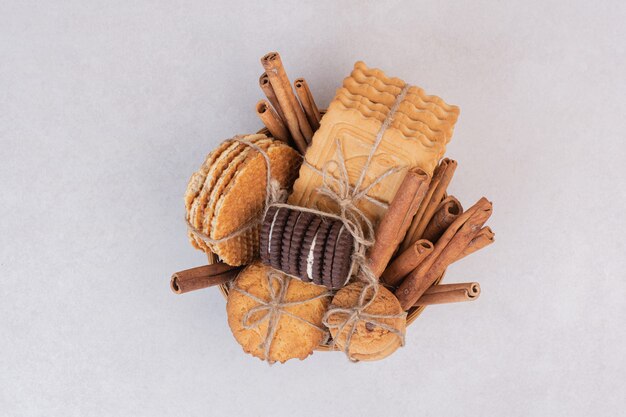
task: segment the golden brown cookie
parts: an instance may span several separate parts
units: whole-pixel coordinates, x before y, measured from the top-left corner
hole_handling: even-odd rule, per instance
[[[259,255],[259,231],[265,206],[266,194],[266,159],[258,152],[251,149],[249,155],[237,170],[217,201],[215,207],[213,215],[208,226],[208,233],[211,239],[222,239],[231,235],[244,227],[244,232],[222,242],[212,245],[213,251],[226,263],[232,265],[241,265],[251,262]],[[276,181],[281,189],[289,190],[295,180],[301,161],[299,154],[289,146],[279,141],[274,141],[266,151],[270,161],[272,180]],[[257,223],[250,227],[256,219]]]
[[[258,254],[258,227],[253,224],[256,216],[261,216],[265,202],[266,180],[266,161],[261,154],[250,146],[234,140],[227,140],[208,156],[198,172],[194,174],[190,180],[185,196],[186,218],[196,231],[190,231],[190,239],[193,246],[207,253],[212,252],[225,262],[235,266],[251,262]],[[276,180],[281,188],[290,189],[297,173],[301,160],[297,152],[285,144],[261,134],[244,136],[240,138],[256,145],[269,156],[272,178]],[[227,238],[241,228],[245,229],[243,233]],[[213,242],[221,239],[227,239],[220,242]]]
[[[188,212],[190,209],[192,204],[200,192],[202,188],[209,170],[213,164],[213,163],[230,144],[228,141],[225,141],[207,155],[199,170],[192,175],[188,183],[185,195],[185,206]]]
[[[193,174],[188,183],[185,195],[186,218],[194,227],[198,226],[196,219],[203,193],[210,192],[212,185],[212,178],[219,174],[226,165],[222,165],[219,161],[224,158],[224,155],[229,153],[231,148],[237,147],[232,141],[224,141],[218,147],[208,154],[198,171]],[[193,234],[189,233],[190,241],[195,248],[207,251],[209,250],[205,243],[195,237]]]
[[[359,317],[354,328],[348,349],[346,351],[346,341],[353,327],[353,322],[348,323],[339,334],[339,327],[349,317],[344,313],[330,313],[326,320],[336,346],[347,354],[350,359],[354,360],[371,361],[383,359],[391,354],[402,345],[406,324],[406,318],[398,300],[391,292],[382,286],[378,286],[378,292],[373,301],[365,308],[364,312],[375,317]],[[360,282],[356,282],[348,285],[338,291],[333,299],[329,310],[336,308],[353,308],[357,303],[365,284]],[[377,322],[396,330],[398,334],[382,327]],[[399,316],[391,318],[376,317],[377,316]],[[373,294],[371,288],[369,294]]]
[[[227,305],[228,322],[235,338],[245,351],[263,360],[283,362],[293,358],[306,359],[323,340],[325,335],[322,323],[322,319],[330,300],[330,296],[323,296],[326,292],[326,288],[303,282],[290,277],[259,262],[255,262],[244,269],[236,279],[229,293]],[[282,303],[302,302],[295,305],[275,308],[274,314],[279,314],[272,340],[267,340],[269,317],[264,317],[271,312],[271,301],[270,284],[274,289],[276,294],[280,294],[281,286],[286,286]],[[246,314],[252,309],[258,310],[248,316],[245,324]],[[260,303],[249,295],[265,302]],[[265,351],[270,351],[267,358]]]
[[[185,201],[187,209],[187,221],[194,227],[206,234],[205,218],[211,215],[215,201],[211,201],[211,197],[225,180],[229,171],[236,167],[245,159],[241,154],[250,148],[241,143],[231,140],[226,140],[214,151],[210,154],[198,172],[193,176],[187,189]],[[190,240],[194,247],[208,253],[211,249],[209,245],[193,233],[189,233]],[[246,140],[255,144],[264,139],[268,140],[265,135],[248,135]],[[195,197],[188,203],[190,197],[195,190]],[[204,178],[198,189],[197,185],[200,178]],[[218,199],[219,195],[213,199]]]

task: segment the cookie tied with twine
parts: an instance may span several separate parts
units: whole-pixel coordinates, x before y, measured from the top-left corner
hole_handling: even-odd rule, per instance
[[[265,209],[270,203],[284,201],[294,181],[301,163],[301,158],[297,152],[284,143],[260,134],[240,136],[227,140],[208,156],[200,170],[193,175],[189,183],[185,197],[186,205],[186,219],[192,244],[207,253],[214,253],[227,264],[236,266],[250,263],[258,256],[259,246],[259,230]]]
[[[401,307],[397,298],[387,289],[377,284],[366,284],[362,282],[355,282],[345,287],[338,292],[333,299],[330,307],[324,318],[323,322],[329,329],[333,339],[332,344],[346,354],[351,361],[372,361],[382,359],[390,355],[403,345],[406,326],[406,314]]]
[[[312,353],[317,346],[327,338],[327,331],[321,323],[332,295],[323,287],[309,284],[288,276],[272,268],[257,262],[250,265],[240,273],[230,289],[227,302],[228,322],[234,336],[245,352],[270,363],[279,362],[283,363],[292,358],[304,359]]]
[[[263,263],[306,282],[322,285],[330,289],[337,289],[343,287],[350,277],[350,270],[352,266],[351,257],[353,246],[353,237],[347,230],[341,219],[312,212],[302,208],[292,207],[282,204],[273,204],[267,209],[260,233],[260,256]]]

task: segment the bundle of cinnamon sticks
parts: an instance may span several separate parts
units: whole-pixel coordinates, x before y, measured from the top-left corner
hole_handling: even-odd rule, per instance
[[[457,165],[456,161],[445,158],[441,161],[431,179],[422,171],[409,171],[376,231],[376,241],[368,253],[371,269],[380,279],[382,283],[393,289],[404,310],[408,310],[414,306],[475,299],[480,291],[478,283],[452,284],[456,287],[433,286],[450,264],[494,242],[494,234],[490,228],[483,226],[492,213],[492,205],[484,196],[465,212],[456,197],[446,195],[447,188],[450,183]]]
[[[259,83],[268,100],[260,100],[256,106],[256,112],[273,137],[292,145],[302,154],[304,154],[312,139],[314,133],[319,127],[321,115],[305,79],[301,78],[296,79],[292,87],[281,60],[280,55],[276,52],[270,52],[261,58],[261,62],[265,71],[259,78]],[[297,94],[294,94],[294,87]]]

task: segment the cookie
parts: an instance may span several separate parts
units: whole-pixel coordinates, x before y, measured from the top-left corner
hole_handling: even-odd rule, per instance
[[[283,231],[286,223],[289,216],[290,212],[287,208],[278,208],[275,219],[270,228],[268,236],[270,253],[269,254],[270,265],[276,269],[281,269],[281,255],[284,243],[282,239]]]
[[[320,216],[314,216],[305,233],[305,235],[299,250],[298,265],[298,272],[297,276],[301,279],[306,282],[312,281],[312,273],[310,270],[310,265],[312,265],[312,259],[313,253],[310,251],[314,241],[317,236],[317,233],[322,221]]]
[[[327,218],[323,218],[315,239],[311,248],[312,252],[312,262],[310,266],[311,277],[314,283],[318,285],[325,285],[322,275],[322,269],[325,252],[325,246],[327,242],[330,229],[335,222],[332,220]]]
[[[206,167],[206,171],[202,185],[195,198],[187,211],[187,219],[194,227],[200,230],[204,233],[207,233],[207,220],[212,214],[216,194],[220,194],[215,189],[221,185],[220,192],[231,177],[233,170],[237,168],[244,159],[241,154],[246,151],[248,147],[234,140],[227,140],[219,146],[214,158],[209,159],[210,166]],[[192,243],[196,247],[208,253],[211,249],[209,245],[200,237],[190,233]],[[251,135],[246,137],[246,140],[256,143],[263,139],[267,140],[266,135]],[[214,196],[212,201],[210,196]]]
[[[397,350],[402,344],[403,339],[400,335],[404,334],[406,327],[406,317],[397,298],[388,290],[382,286],[378,286],[378,292],[375,298],[363,311],[368,314],[383,316],[399,316],[391,318],[373,318],[369,320],[365,318],[357,318],[356,326],[348,325],[344,326],[340,334],[338,334],[342,324],[347,318],[347,314],[330,314],[326,321],[336,346],[347,354],[350,359],[369,361],[378,360],[388,356]],[[355,307],[365,286],[361,281],[346,286],[337,292],[332,301],[329,310],[335,308],[351,308]],[[372,321],[378,322],[397,330],[400,334],[395,333],[378,325]],[[352,330],[354,328],[349,346],[346,346],[348,336]]]
[[[203,230],[210,231],[211,223],[215,214],[218,202],[222,196],[224,191],[228,186],[239,170],[243,168],[248,159],[258,155],[256,151],[250,147],[240,143],[237,144],[242,150],[238,155],[231,160],[230,164],[222,173],[212,189],[208,200],[206,204],[205,211],[202,224]],[[267,152],[269,147],[273,142],[269,139],[266,138],[253,142],[265,152]]]
[[[302,213],[301,211],[297,210],[290,210],[288,218],[283,231],[282,238],[283,246],[281,252],[281,257],[280,268],[282,271],[289,272],[289,256],[293,234],[294,228],[295,225]]]
[[[207,193],[207,196],[202,195],[198,198],[199,202],[199,206],[196,212],[195,226],[200,229],[204,233],[210,235],[210,222],[214,213],[217,201],[222,192],[251,152],[250,148],[239,143],[235,142],[236,146],[235,150],[228,155],[221,158],[217,162],[227,162],[229,165],[222,170],[213,185]],[[208,248],[214,248],[214,245],[208,244]]]
[[[191,211],[192,215],[191,223],[197,228],[202,228],[205,219],[204,214],[210,204],[210,197],[214,194],[216,185],[224,181],[225,174],[237,166],[243,159],[240,155],[248,150],[238,142],[233,141],[231,144],[212,165],[203,185],[202,189],[195,201]]]
[[[323,330],[322,319],[329,303],[329,297],[323,297],[308,301],[298,302],[322,295],[327,291],[325,288],[294,279],[256,261],[247,267],[238,275],[229,294],[226,307],[229,325],[234,336],[245,352],[263,360],[283,363],[291,358],[306,359],[323,340],[325,335]],[[283,302],[296,303],[275,311],[279,316],[272,339],[267,341],[269,320],[264,319],[269,309],[262,309],[249,316],[244,324],[245,315],[252,309],[263,305],[268,306],[271,301],[270,285],[279,293],[280,285],[286,285],[287,287]],[[263,342],[269,343],[268,356]],[[281,311],[288,313],[281,315]]]
[[[269,236],[270,230],[272,226],[275,222],[278,208],[275,206],[270,206],[266,212],[263,223],[261,227],[260,234],[260,249],[259,247],[261,261],[268,266],[270,264],[269,253]]]
[[[331,279],[332,277],[332,268],[334,260],[335,251],[338,235],[343,226],[342,222],[337,221],[333,223],[328,235],[326,244],[325,245],[322,266],[322,281],[325,286],[332,288],[333,284]]]
[[[233,157],[238,145],[231,140],[227,140],[218,146],[218,148],[209,154],[200,169],[192,175],[185,194],[186,218],[192,226],[200,229],[202,224],[201,217],[199,213],[203,211],[207,199],[216,180],[223,171],[228,165],[228,161]],[[192,243],[196,248],[205,250],[209,249],[205,242],[190,233],[190,239]]]
[[[298,267],[299,263],[300,253],[306,231],[309,225],[314,218],[314,214],[306,212],[302,212],[295,224],[289,251],[289,262],[285,271],[287,273],[293,276],[299,276],[299,271]]]
[[[186,210],[189,211],[194,200],[195,200],[203,186],[207,175],[213,163],[230,144],[230,141],[224,141],[215,149],[208,154],[205,159],[199,170],[193,173],[188,183],[185,195],[184,197]]]
[[[460,109],[446,103],[438,97],[426,94],[421,88],[407,86],[403,80],[388,77],[385,73],[359,62],[355,64],[351,74],[343,80],[343,84],[329,105],[319,129],[315,133],[305,155],[307,163],[302,166],[292,193],[288,199],[289,204],[307,207],[317,207],[325,211],[339,213],[337,204],[320,190],[325,180],[319,171],[325,171],[326,177],[345,178],[351,187],[360,186],[360,190],[367,189],[367,195],[377,201],[361,198],[356,203],[358,209],[374,224],[379,223],[386,211],[382,203],[389,204],[397,192],[409,167],[418,167],[431,174],[444,153],[453,133]],[[327,163],[332,160],[339,162],[338,151],[343,153],[342,163],[345,169]],[[375,140],[384,123],[389,126],[380,140]],[[384,175],[391,168],[398,169],[394,173]],[[376,142],[376,148],[370,148]]]
[[[331,288],[342,288],[348,281],[352,264],[352,254],[354,247],[354,241],[353,237],[344,226],[339,231],[335,248],[335,253],[333,259],[332,274],[331,278],[332,286]]]
[[[235,174],[224,189],[216,202],[213,215],[207,228],[211,239],[222,239],[240,230],[245,229],[236,236],[214,245],[212,249],[225,263],[236,266],[251,262],[259,254],[259,240],[260,218],[264,210],[266,195],[266,159],[258,152],[250,148],[250,153],[243,164],[237,168]],[[279,141],[271,140],[271,144],[267,149],[266,153],[270,161],[272,180],[277,182],[279,187],[286,190],[290,189],[297,173],[301,158],[297,152],[287,145]]]

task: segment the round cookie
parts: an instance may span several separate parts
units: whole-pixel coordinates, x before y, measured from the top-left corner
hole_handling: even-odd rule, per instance
[[[295,225],[302,213],[301,211],[297,210],[290,210],[288,218],[283,231],[282,238],[282,247],[281,254],[280,269],[285,272],[289,272],[289,256],[293,234]]]
[[[330,230],[334,222],[328,218],[322,220],[321,224],[316,235],[313,248],[313,256],[311,268],[313,282],[318,285],[324,285],[322,274],[322,267],[324,259],[325,247]]]
[[[225,190],[229,185],[231,181],[245,165],[245,163],[258,154],[254,149],[241,143],[237,142],[238,147],[243,150],[231,160],[227,168],[223,170],[211,191],[209,199],[206,202],[203,215],[202,224],[203,229],[209,233],[213,217],[216,213],[218,200],[222,197]],[[259,138],[250,141],[266,152],[272,144],[272,140],[267,138]],[[264,135],[255,135],[252,137],[262,136]]]
[[[248,147],[234,140],[230,139],[225,141],[214,151],[215,156],[206,160],[204,165],[199,172],[199,176],[203,176],[203,183],[199,185],[196,195],[187,209],[187,218],[193,227],[200,229],[203,233],[207,233],[207,221],[211,217],[216,198],[232,176],[237,167],[245,160],[245,156],[249,151]],[[245,139],[266,149],[272,142],[264,134],[248,135]],[[212,251],[211,244],[206,243],[201,237],[189,232],[193,246],[208,253]],[[188,195],[186,195],[186,201],[193,191],[188,188]]]
[[[267,311],[259,311],[248,318],[248,328],[243,324],[244,317],[251,309],[261,305],[256,300],[238,290],[238,288],[268,303],[271,298],[269,285],[273,285],[277,293],[279,288],[277,282],[268,280],[268,273],[278,274],[288,286],[283,302],[295,302],[319,296],[326,292],[325,288],[294,279],[256,261],[247,267],[238,275],[228,296],[227,305],[228,323],[235,338],[245,351],[262,360],[284,362],[293,358],[306,359],[322,341],[325,335],[323,330],[322,319],[328,305],[330,297],[323,297],[289,306],[283,309],[290,314],[281,314],[276,325],[276,331],[270,345],[267,358],[263,344],[268,333],[268,320],[262,320]],[[319,328],[306,323],[302,320],[306,320]],[[294,315],[300,319],[288,315]]]
[[[226,148],[230,146],[230,141],[225,141],[207,155],[199,170],[193,173],[188,183],[184,199],[185,199],[185,207],[188,213],[193,202],[201,191],[207,175],[214,162]]]
[[[268,266],[270,264],[269,253],[269,234],[271,227],[272,223],[275,222],[275,219],[277,212],[278,207],[272,206],[267,209],[261,228],[259,237],[260,241],[260,249],[259,247],[261,261]]]
[[[216,202],[213,215],[208,226],[208,234],[213,239],[219,240],[239,231],[244,228],[238,235],[213,245],[214,252],[227,264],[236,266],[250,263],[259,253],[259,234],[260,224],[253,224],[261,216],[265,208],[266,186],[266,159],[259,153],[253,150],[245,161],[238,169]],[[289,146],[277,140],[273,140],[266,152],[271,164],[271,172],[272,180],[277,182],[281,189],[290,189],[297,175],[302,160],[299,154]]]
[[[313,277],[308,270],[308,257],[310,250],[317,235],[318,230],[322,222],[320,216],[315,216],[307,229],[301,246],[300,246],[298,262],[298,273],[296,276],[306,282],[311,282]]]
[[[342,321],[346,319],[346,314],[331,314],[326,321],[336,346],[346,353],[350,359],[368,361],[383,359],[391,354],[402,345],[402,338],[398,335],[371,322],[364,318],[359,318],[351,338],[350,346],[346,350],[346,340],[353,326],[348,325],[338,334]],[[395,315],[399,317],[389,318],[377,318],[371,319],[395,329],[403,335],[406,328],[406,317],[396,297],[388,290],[382,286],[378,286],[378,292],[373,301],[365,308],[364,312],[374,315]],[[346,286],[337,292],[329,308],[351,308],[357,305],[359,297],[365,286],[363,282],[356,282]]]
[[[283,207],[279,207],[276,213],[275,222],[271,225],[268,237],[270,250],[269,255],[270,265],[276,269],[281,269],[280,265],[281,261],[281,254],[283,250],[283,242],[282,238],[284,227],[289,216],[289,210]]]
[[[333,262],[338,235],[343,226],[343,222],[335,221],[330,230],[325,247],[324,254],[324,258],[322,264],[322,281],[325,286],[332,288],[333,284],[331,279],[332,277],[332,270]]]
[[[352,263],[352,253],[354,244],[354,240],[352,236],[345,227],[342,227],[338,234],[333,261],[331,283],[332,281],[332,288],[342,288],[348,280]]]
[[[301,249],[307,228],[315,216],[312,213],[302,212],[295,224],[289,251],[289,262],[286,269],[283,270],[290,275],[295,276],[299,276],[298,268]]]
[[[185,196],[186,214],[186,218],[193,227],[201,228],[202,221],[198,220],[200,211],[204,209],[207,197],[210,193],[212,188],[218,177],[228,165],[229,158],[231,159],[236,155],[234,151],[238,148],[237,144],[230,140],[226,140],[208,155],[203,164],[198,171],[193,174],[189,182]],[[190,240],[193,246],[206,252],[211,250],[204,241],[190,232]]]

